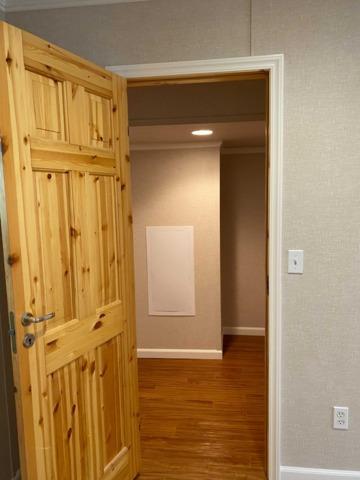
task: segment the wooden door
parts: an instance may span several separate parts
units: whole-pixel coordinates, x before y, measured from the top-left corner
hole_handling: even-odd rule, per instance
[[[7,286],[16,328],[16,351],[13,355],[22,474],[22,478],[30,480],[133,479],[139,470],[139,426],[134,317],[132,242],[129,190],[129,166],[126,85],[123,79],[32,35],[0,22],[0,130],[3,146],[3,171],[8,227],[7,263],[9,270]],[[31,322],[50,312],[56,313],[54,319],[23,327],[22,318],[26,311]],[[23,343],[25,334],[34,335],[35,343],[27,349]]]

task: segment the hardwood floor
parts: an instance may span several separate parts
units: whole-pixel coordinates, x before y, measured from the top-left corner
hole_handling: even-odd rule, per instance
[[[264,473],[265,443],[265,394],[264,337],[225,336],[225,354],[223,360],[189,360],[139,359],[139,366],[142,456],[142,470],[138,480],[262,480],[266,478]]]

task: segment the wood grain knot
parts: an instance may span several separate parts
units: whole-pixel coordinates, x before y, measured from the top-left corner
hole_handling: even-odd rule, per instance
[[[71,426],[68,430],[67,434],[67,438],[69,441],[72,435],[72,430]]]
[[[57,401],[53,408],[53,414],[54,414],[58,411],[59,407],[59,401]]]
[[[28,138],[26,135],[23,140],[25,145],[29,144],[28,143]]]
[[[90,372],[92,376],[94,374],[96,365],[94,360],[93,360],[90,365]]]
[[[117,110],[117,106],[115,104],[112,109],[112,110],[114,114]]]
[[[9,255],[7,261],[9,266],[12,266],[19,261],[20,257],[18,254],[14,253]]]
[[[102,327],[103,326],[103,322],[100,320],[98,320],[94,325],[92,330],[96,330]]]
[[[82,367],[81,365],[81,370],[84,371],[87,369],[87,360],[85,360],[87,359],[83,360]]]
[[[7,151],[8,149],[8,143],[5,136],[4,135],[1,139],[1,148],[3,156]]]
[[[101,313],[99,316],[100,319],[105,317],[107,315],[105,313]]]
[[[54,350],[56,348],[57,344],[57,339],[50,341],[46,344],[47,351],[48,350]]]
[[[124,191],[126,188],[126,184],[123,183],[121,186],[121,190]]]
[[[52,178],[52,174],[50,173],[49,174],[48,172],[47,177],[49,180]]]
[[[10,55],[10,53],[9,51],[6,58],[6,62],[8,66],[11,66],[13,60],[12,59]]]
[[[70,229],[70,235],[75,238],[78,238],[76,237],[80,236],[80,232],[75,229],[75,228],[71,226]]]
[[[71,411],[71,415],[74,415],[76,410],[76,404],[73,404],[72,407]]]
[[[43,424],[43,417],[40,417],[38,423],[40,426]]]

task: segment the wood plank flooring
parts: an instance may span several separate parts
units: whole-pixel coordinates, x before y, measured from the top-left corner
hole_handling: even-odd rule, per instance
[[[265,438],[265,386],[264,337],[225,336],[225,354],[223,360],[189,360],[139,359],[141,425],[142,469],[138,480],[264,480]]]

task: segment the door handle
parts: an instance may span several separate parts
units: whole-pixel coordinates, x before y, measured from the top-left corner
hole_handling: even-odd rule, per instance
[[[23,314],[22,319],[22,325],[24,326],[28,326],[32,324],[37,324],[54,318],[55,316],[55,312],[51,312],[42,316],[38,316],[38,317],[32,315],[32,313],[27,312]]]

